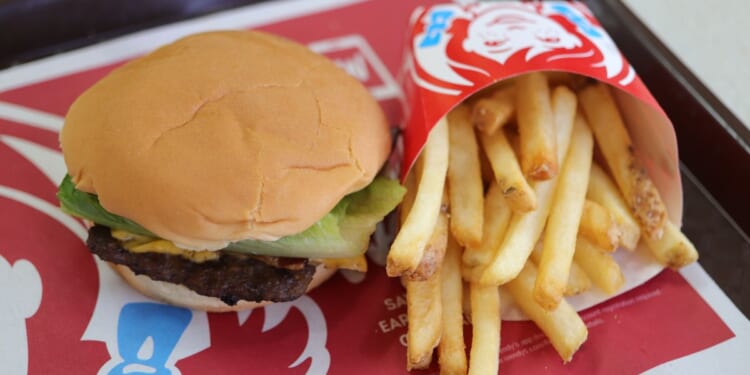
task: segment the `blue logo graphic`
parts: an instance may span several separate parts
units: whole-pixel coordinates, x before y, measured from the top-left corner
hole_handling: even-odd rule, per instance
[[[166,367],[166,363],[174,350],[180,338],[188,326],[192,317],[192,312],[188,309],[153,303],[130,303],[125,305],[120,312],[117,330],[117,342],[120,356],[124,360],[110,371],[108,375],[119,375],[123,374],[138,375],[168,375],[173,372]]]
[[[426,35],[419,45],[419,48],[435,46],[439,44],[442,34],[448,27],[451,19],[454,13],[452,10],[442,10],[438,9],[431,12],[430,17],[429,25],[427,28]]]
[[[550,7],[564,16],[577,26],[578,26],[581,32],[590,37],[598,38],[603,36],[586,18],[575,11],[567,5],[563,4],[554,4]]]

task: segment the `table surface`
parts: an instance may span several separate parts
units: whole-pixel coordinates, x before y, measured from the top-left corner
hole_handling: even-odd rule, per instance
[[[623,0],[687,67],[689,67],[746,126],[750,126],[750,97],[747,93],[750,86],[750,70],[744,62],[750,61],[750,40],[745,34],[747,18],[750,13],[747,0],[725,0],[712,2],[703,0]]]
[[[737,224],[750,231],[750,202],[743,198],[750,189],[750,182],[745,182],[744,168],[734,171],[714,167],[718,164],[747,166],[750,159],[747,144],[750,139],[750,132],[650,33],[619,0],[586,1],[608,30],[674,122],[681,148],[685,207],[684,230],[701,252],[701,264],[746,316],[750,315],[750,242]],[[142,29],[253,2],[236,0],[216,0],[201,2],[174,0],[158,1],[140,0],[99,2],[95,0],[51,0],[40,2],[16,0],[0,0],[0,69],[23,62],[83,46]],[[656,2],[625,0],[637,12],[650,12]],[[656,27],[660,34],[671,39],[672,32],[660,25],[658,16],[646,16],[646,21]],[[713,151],[702,146],[706,135],[716,144]],[[721,87],[712,75],[702,75],[715,84],[710,87]],[[686,103],[694,108],[687,118],[683,107]],[[674,95],[675,90],[688,90],[690,95]],[[670,39],[668,44],[682,48],[680,42]]]

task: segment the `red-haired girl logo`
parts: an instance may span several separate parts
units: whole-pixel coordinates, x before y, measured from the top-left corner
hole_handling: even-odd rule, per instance
[[[462,6],[453,4],[437,6],[421,11],[414,20],[414,36],[411,47],[415,62],[410,76],[416,84],[424,89],[443,95],[458,96],[496,80],[526,71],[541,69],[552,70],[558,69],[596,75],[598,79],[622,86],[629,86],[636,78],[635,72],[619,52],[611,39],[584,7],[568,2],[540,2],[536,3],[481,3]]]
[[[57,138],[63,119],[55,115],[7,102],[0,102],[0,158],[3,162],[0,172],[0,315],[0,366],[2,374],[53,373],[145,374],[180,374],[180,366],[176,363],[212,347],[212,337],[219,343],[242,330],[242,342],[260,342],[269,337],[292,332],[300,336],[283,356],[273,355],[254,365],[255,370],[269,367],[307,369],[307,373],[325,373],[329,369],[330,357],[327,347],[327,326],[325,317],[315,300],[306,296],[292,302],[272,305],[252,313],[261,317],[262,326],[242,327],[249,318],[249,312],[234,314],[235,327],[223,329],[215,323],[224,319],[215,315],[162,304],[142,296],[123,283],[110,267],[86,251],[84,243],[87,234],[82,222],[62,213],[55,197],[56,187],[66,173],[63,157],[57,147]],[[207,370],[204,360],[199,363],[184,361],[189,368]],[[293,309],[297,312],[291,320],[286,318]]]

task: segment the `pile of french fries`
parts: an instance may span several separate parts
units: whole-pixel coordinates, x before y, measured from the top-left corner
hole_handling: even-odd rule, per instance
[[[544,332],[564,362],[569,362],[588,336],[587,328],[579,315],[564,297],[582,293],[594,286],[611,295],[623,286],[624,277],[612,254],[616,249],[635,250],[641,239],[659,262],[674,269],[695,261],[699,257],[693,245],[667,217],[666,208],[656,188],[634,154],[630,136],[608,86],[572,74],[535,72],[496,84],[459,105],[436,125],[406,182],[408,192],[400,211],[401,227],[387,258],[387,274],[400,277],[407,291],[407,370],[429,367],[436,347],[441,374],[485,374],[498,373],[501,323],[499,287],[505,289],[518,307]],[[463,332],[464,313],[473,326],[471,348],[467,359]],[[470,309],[464,309],[464,294],[467,289]]]

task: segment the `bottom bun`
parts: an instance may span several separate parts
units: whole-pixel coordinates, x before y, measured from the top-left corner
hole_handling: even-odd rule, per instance
[[[240,300],[237,304],[232,306],[228,305],[218,298],[201,295],[182,285],[161,281],[154,280],[145,275],[137,275],[127,266],[110,263],[111,267],[129,284],[141,293],[147,296],[169,304],[197,310],[212,312],[226,312],[247,310],[273,303],[269,301],[255,302]],[[336,269],[327,268],[319,264],[307,289],[308,293],[335,274]]]

